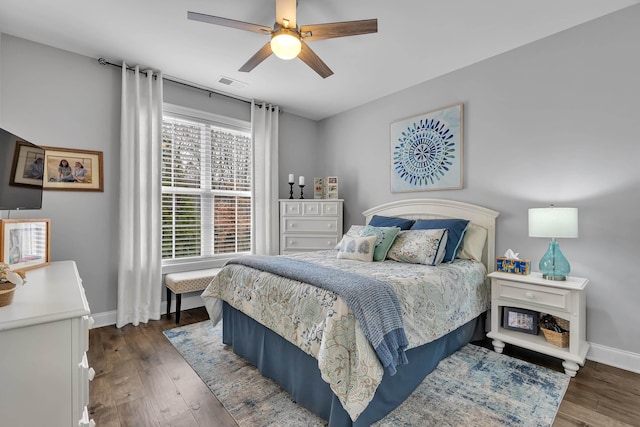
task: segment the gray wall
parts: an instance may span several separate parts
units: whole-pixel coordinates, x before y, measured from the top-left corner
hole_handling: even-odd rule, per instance
[[[3,34],[0,47],[2,88],[1,104],[2,114],[2,126],[38,145],[103,151],[104,173],[104,192],[46,191],[43,196],[43,210],[37,211],[11,212],[11,218],[51,218],[51,257],[53,261],[71,259],[75,260],[85,285],[87,295],[92,311],[98,313],[115,309],[117,297],[118,162],[119,152],[118,148],[120,113],[120,70],[99,65],[96,60]]]
[[[547,240],[527,237],[527,208],[554,205],[579,207],[579,239],[561,239],[561,248],[571,263],[573,276],[589,277],[587,339],[598,344],[640,354],[640,333],[637,326],[640,307],[640,281],[636,266],[640,236],[637,218],[640,207],[640,145],[638,141],[640,130],[640,5],[621,11],[403,91],[322,121],[319,125],[319,143],[323,146],[324,168],[340,176],[340,191],[345,200],[345,227],[363,222],[362,211],[377,204],[405,198],[447,198],[483,205],[501,212],[497,230],[497,253],[504,253],[509,247],[532,261],[535,269],[548,244]],[[389,123],[459,102],[464,103],[464,188],[460,190],[390,194]]]
[[[71,259],[76,261],[93,313],[105,313],[116,309],[117,298],[118,228],[118,170],[120,126],[121,69],[99,65],[97,60],[8,35],[3,33],[0,39],[0,125],[38,145],[103,151],[105,177],[104,192],[45,191],[43,198],[43,210],[37,211],[10,212],[11,218],[51,218],[51,257],[53,261]],[[283,195],[286,187],[287,173],[312,174],[317,166],[314,152],[308,159],[302,157],[313,152],[306,149],[300,150],[302,144],[314,148],[318,123],[285,113],[280,116],[280,150],[286,164],[296,165],[281,170]],[[164,97],[166,102],[250,121],[250,104],[217,95],[210,96],[205,92],[171,83],[164,83]],[[0,212],[0,218],[7,218],[9,212]]]

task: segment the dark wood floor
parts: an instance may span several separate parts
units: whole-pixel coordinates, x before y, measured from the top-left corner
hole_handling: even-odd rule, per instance
[[[115,326],[92,329],[90,335],[89,362],[97,373],[91,385],[89,410],[98,427],[144,426],[169,427],[224,427],[237,425],[207,387],[164,336],[161,331],[175,327],[175,319],[163,319],[135,327],[130,325],[118,330]],[[553,427],[580,426],[640,426],[640,375],[601,364],[589,361],[571,381]],[[561,361],[531,352],[507,346],[504,353],[562,371]],[[208,319],[204,308],[182,311],[180,326]],[[491,347],[487,341],[480,344]]]

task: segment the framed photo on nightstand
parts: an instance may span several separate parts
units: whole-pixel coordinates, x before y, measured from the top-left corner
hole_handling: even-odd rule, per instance
[[[503,309],[503,328],[527,333],[537,335],[538,333],[538,319],[539,313],[529,310],[518,308],[508,307],[504,306]]]

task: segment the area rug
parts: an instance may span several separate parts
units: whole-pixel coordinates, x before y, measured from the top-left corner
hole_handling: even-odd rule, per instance
[[[473,345],[469,344],[441,362],[435,371],[431,373],[406,401],[374,426],[378,427],[405,426],[551,426],[569,383],[569,376]],[[290,400],[289,394],[271,380],[263,377],[255,367],[233,353],[231,348],[221,343],[221,325],[213,326],[210,320],[165,331],[165,335],[207,385],[241,427],[294,426],[325,426],[326,422]]]

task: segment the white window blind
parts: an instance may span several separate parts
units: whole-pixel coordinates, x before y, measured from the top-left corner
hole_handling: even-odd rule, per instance
[[[200,118],[165,114],[163,121],[162,174],[162,249],[163,263],[174,261],[200,259],[249,252],[251,248],[251,226],[252,156],[251,137],[249,131],[208,121]]]

